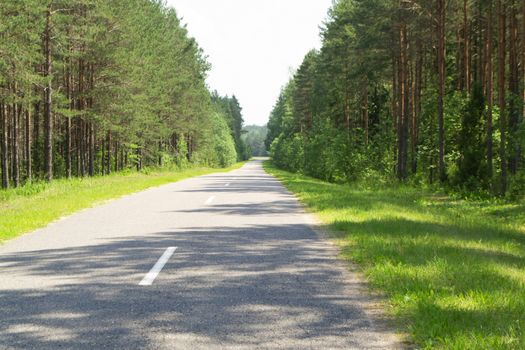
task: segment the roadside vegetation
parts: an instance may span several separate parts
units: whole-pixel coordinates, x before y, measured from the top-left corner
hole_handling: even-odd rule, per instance
[[[171,169],[161,169],[145,170],[141,172],[127,171],[103,177],[64,179],[57,180],[51,183],[42,182],[26,185],[20,188],[0,191],[0,243],[17,236],[45,226],[53,221],[82,209],[91,207],[104,201],[149,188],[181,180],[190,177],[203,175],[215,172],[229,171],[240,167],[245,163],[238,163],[228,168],[222,169],[207,168]]]
[[[297,195],[304,204],[322,220],[341,246],[343,257],[356,263],[362,268],[372,288],[387,295],[387,311],[399,321],[399,327],[407,331],[418,346],[428,349],[525,349],[525,202],[511,203],[499,200],[462,200],[405,185],[377,186],[333,184],[305,176],[280,170],[266,161],[265,169],[281,180],[286,187]]]

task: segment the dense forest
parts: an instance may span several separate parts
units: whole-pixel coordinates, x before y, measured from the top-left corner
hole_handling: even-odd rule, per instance
[[[322,29],[323,48],[309,52],[290,82],[284,87],[271,115],[267,144],[277,166],[330,181],[345,182],[367,179],[377,182],[387,182],[395,179],[421,184],[436,184],[465,193],[483,193],[489,195],[519,195],[525,192],[524,148],[525,144],[524,112],[525,38],[525,2],[516,0],[395,0],[340,0],[335,2]]]
[[[244,127],[243,132],[244,132],[243,137],[247,146],[249,147],[252,156],[256,157],[260,157],[267,156],[268,154],[265,143],[267,135],[267,126],[249,125]]]
[[[175,10],[167,8],[161,1],[132,0],[3,0],[0,9],[0,148],[2,187],[18,186],[36,179],[51,180],[56,177],[89,176],[106,174],[128,168],[196,163],[214,166],[225,166],[245,157],[247,153],[240,132],[243,123],[241,109],[236,98],[222,97],[210,93],[204,81],[209,67],[202,51],[181,24]]]

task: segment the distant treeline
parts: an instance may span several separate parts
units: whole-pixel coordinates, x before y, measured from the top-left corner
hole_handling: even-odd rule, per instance
[[[332,181],[350,181],[362,179],[385,181],[396,178],[421,183],[439,183],[468,193],[517,194],[525,192],[524,149],[525,145],[524,110],[525,40],[525,2],[516,0],[435,0],[431,1],[375,0],[339,0],[334,5],[322,30],[323,44],[321,50],[308,53],[294,77],[283,90],[271,115],[267,145],[276,164],[284,168]]]
[[[175,164],[182,165],[192,162],[214,166],[225,166],[248,156],[240,134],[243,122],[239,102],[234,98],[214,96],[206,88],[205,79],[209,66],[195,40],[190,37],[173,9],[166,8],[161,1],[137,0],[2,0],[0,7],[0,148],[2,187],[17,186],[36,178],[51,180],[55,177],[90,176],[109,173],[132,167],[140,169],[144,166]]]
[[[244,126],[243,134],[244,132],[243,138],[250,151],[252,156],[256,157],[267,156],[268,154],[266,147],[265,142],[267,135],[267,126],[250,125],[245,127]]]

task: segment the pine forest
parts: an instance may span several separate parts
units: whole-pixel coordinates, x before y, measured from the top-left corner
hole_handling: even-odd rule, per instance
[[[323,48],[309,52],[290,82],[284,87],[272,113],[266,143],[276,164],[284,168],[333,182],[368,181],[381,183],[399,180],[416,184],[441,186],[459,193],[487,196],[519,196],[525,192],[524,148],[525,144],[524,102],[525,48],[525,2],[517,0],[436,0],[432,1],[392,0],[340,0],[334,4],[322,29]]]
[[[190,163],[214,166],[227,166],[245,158],[249,152],[240,136],[243,121],[239,103],[235,97],[220,97],[208,90],[205,80],[210,67],[203,52],[181,23],[174,9],[166,8],[162,2],[143,0],[3,0],[0,9],[0,140],[2,188],[16,187],[34,180],[102,175],[130,168],[171,165],[184,166]]]

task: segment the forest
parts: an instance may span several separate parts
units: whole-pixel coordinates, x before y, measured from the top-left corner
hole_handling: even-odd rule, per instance
[[[243,131],[244,131],[243,137],[247,145],[251,151],[251,155],[255,157],[264,157],[268,155],[266,147],[265,142],[267,135],[267,126],[249,125],[244,127]]]
[[[247,158],[249,153],[241,135],[243,120],[239,101],[234,97],[224,97],[209,91],[205,81],[210,66],[203,52],[181,23],[174,9],[167,8],[162,1],[134,0],[3,0],[0,9],[0,132],[1,184],[2,188],[17,187],[33,181],[110,174],[124,169],[175,165],[182,167],[192,164],[224,167]]]
[[[525,42],[525,2],[516,0],[340,0],[334,3],[321,30],[322,48],[307,53],[302,64],[282,91],[271,114],[266,142],[276,165],[284,169],[335,182],[367,181],[381,183],[399,181],[445,188],[461,194],[491,196],[521,197],[525,192],[525,125],[524,120]]]

